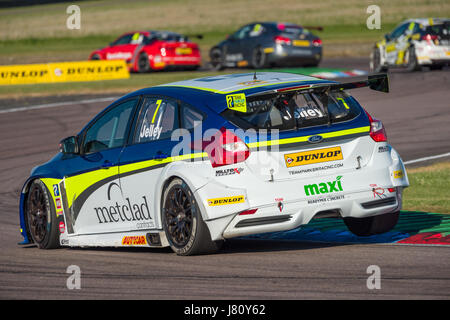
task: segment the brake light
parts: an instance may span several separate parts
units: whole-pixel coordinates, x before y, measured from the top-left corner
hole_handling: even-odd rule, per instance
[[[320,39],[315,39],[312,41],[314,47],[315,46],[321,46],[322,44],[322,40]]]
[[[290,39],[286,37],[281,36],[277,36],[273,38],[275,39],[274,40],[276,44],[280,44],[289,45],[291,44],[291,39]]]
[[[437,40],[438,36],[437,35],[425,34],[427,35],[423,35],[421,39],[426,41],[429,42],[436,40]]]
[[[247,145],[238,137],[231,132],[225,129],[226,128],[221,128],[217,134],[213,136],[214,141],[210,143],[203,143],[204,151],[207,152],[213,168],[220,166],[228,165],[245,161],[250,155],[250,151]]]
[[[376,119],[372,118],[370,114],[366,111],[366,113],[368,116],[370,123],[370,135],[372,139],[376,142],[386,142],[387,140],[387,135],[384,126],[381,121]]]

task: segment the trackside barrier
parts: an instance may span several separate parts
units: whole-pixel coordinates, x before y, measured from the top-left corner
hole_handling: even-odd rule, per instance
[[[125,61],[121,60],[113,60],[109,61],[104,60],[100,61],[91,61],[69,62],[21,65],[0,66],[0,85],[34,84],[39,83],[52,83],[67,82],[90,81],[122,79],[126,79],[130,77]]]

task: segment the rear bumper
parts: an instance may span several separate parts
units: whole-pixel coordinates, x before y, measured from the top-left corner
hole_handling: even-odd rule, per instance
[[[286,65],[295,64],[311,64],[320,62],[322,58],[322,47],[301,47],[277,45],[272,48],[264,50],[267,52],[268,63],[273,63]]]
[[[450,46],[446,46],[416,45],[416,54],[417,60],[420,65],[446,64],[450,64]]]
[[[327,175],[270,181],[253,178],[251,174],[243,175],[251,169],[245,168],[239,176],[233,175],[233,184],[219,183],[213,180],[199,189],[195,193],[205,221],[209,227],[213,240],[260,233],[290,230],[306,224],[317,215],[327,215],[333,213],[340,217],[351,217],[360,218],[394,212],[400,210],[402,205],[402,189],[410,185],[403,163],[396,151],[392,149],[385,161],[381,162],[381,158],[375,158],[359,169],[355,168],[334,173],[331,169]],[[307,194],[306,190],[308,185],[338,181],[342,182],[342,189],[329,192]],[[242,197],[245,200],[223,205],[211,206],[208,200],[221,198]],[[255,213],[243,215],[239,214],[250,209],[257,209]],[[380,157],[384,155],[376,153]]]
[[[396,188],[394,192],[389,194],[384,198],[378,198],[374,199],[373,191],[364,191],[318,198],[314,204],[308,203],[311,200],[303,200],[295,202],[286,203],[282,203],[283,208],[281,213],[278,204],[258,208],[257,214],[251,215],[235,215],[223,232],[223,238],[230,238],[252,234],[290,230],[309,223],[315,216],[330,215],[335,212],[336,217],[356,217],[358,218],[383,214],[393,212],[400,210],[402,201],[402,188]]]

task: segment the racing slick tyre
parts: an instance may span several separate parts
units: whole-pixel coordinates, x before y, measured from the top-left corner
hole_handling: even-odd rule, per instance
[[[375,72],[387,72],[388,68],[382,65],[381,64],[381,58],[380,51],[379,49],[375,47],[372,52],[370,66],[372,71]]]
[[[31,183],[26,200],[27,225],[33,241],[42,249],[52,249],[60,247],[59,238],[60,233],[58,228],[59,224],[62,220],[62,216],[58,220],[54,204],[48,190],[41,180],[37,179]]]
[[[266,55],[262,47],[255,47],[252,54],[251,66],[256,69],[265,67],[266,65]]]
[[[411,72],[414,71],[419,71],[421,68],[422,67],[418,64],[416,54],[415,48],[412,46],[410,46],[407,51],[407,70]]]
[[[91,58],[90,60],[101,60],[101,58],[98,54],[94,54]]]
[[[213,69],[214,70],[219,71],[224,69],[224,54],[222,50],[220,48],[216,47],[210,50],[210,62]]]
[[[374,216],[364,218],[360,218],[348,217],[344,218],[344,222],[349,230],[354,234],[358,236],[369,236],[384,233],[389,231],[394,228],[397,223],[399,216],[399,211],[390,213]]]
[[[174,178],[164,190],[162,198],[162,223],[168,241],[172,249],[176,254],[184,256],[213,253],[220,249],[222,241],[212,241],[208,227],[202,218],[200,210],[193,194],[185,182],[178,178]]]
[[[144,52],[141,52],[138,57],[137,66],[137,72],[141,73],[145,73],[149,71],[150,69],[150,64],[148,55]]]

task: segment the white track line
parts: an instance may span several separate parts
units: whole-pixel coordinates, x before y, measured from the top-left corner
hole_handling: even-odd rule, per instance
[[[426,161],[439,158],[450,156],[450,152],[448,153],[446,153],[438,155],[426,157],[421,158],[407,161],[404,162],[405,166],[406,165],[414,163]]]
[[[74,101],[61,102],[45,104],[30,106],[26,106],[13,108],[4,110],[0,110],[0,114],[16,112],[31,110],[32,110],[62,106],[81,104],[89,103],[106,102],[113,101],[119,98],[120,97],[109,97],[105,98],[88,99],[84,100]]]

